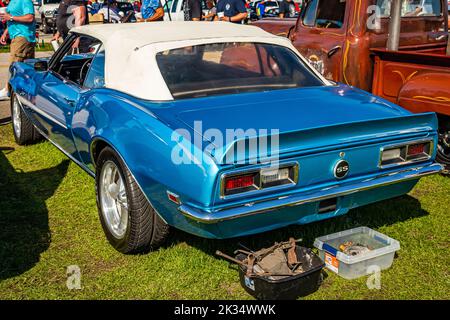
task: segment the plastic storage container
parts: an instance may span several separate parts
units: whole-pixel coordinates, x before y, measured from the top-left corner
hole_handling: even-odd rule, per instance
[[[356,228],[324,236],[315,239],[314,246],[319,249],[319,257],[324,261],[327,268],[346,279],[354,279],[374,272],[378,270],[383,270],[389,268],[392,264],[394,257],[396,251],[400,249],[400,242],[367,227]],[[344,243],[349,241],[368,246],[372,250],[352,256],[339,251],[339,247]]]
[[[296,253],[300,260],[305,271],[297,275],[272,280],[265,276],[246,276],[246,267],[240,265],[239,269],[240,283],[248,293],[258,299],[267,300],[290,300],[306,296],[318,290],[322,282],[322,270],[325,265],[321,259],[308,248],[297,246]],[[245,259],[245,255],[240,254],[235,257],[241,261]],[[310,255],[311,259],[308,263],[304,258],[306,254]]]

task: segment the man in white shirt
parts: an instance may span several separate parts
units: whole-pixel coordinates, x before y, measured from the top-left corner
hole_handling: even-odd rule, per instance
[[[103,14],[105,20],[109,22],[117,23],[121,21],[122,17],[122,16],[119,15],[118,10],[117,2],[114,0],[108,0],[104,2],[103,7],[96,13],[100,13]],[[108,2],[109,4],[109,9],[108,6]]]

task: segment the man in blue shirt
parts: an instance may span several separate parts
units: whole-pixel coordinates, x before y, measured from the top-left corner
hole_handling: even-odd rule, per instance
[[[10,51],[10,65],[14,62],[23,62],[25,59],[34,58],[34,52],[36,37],[36,27],[34,15],[34,7],[31,0],[11,0],[5,12],[0,12],[0,20],[7,22],[7,26],[0,39],[0,44],[5,45],[9,36],[11,40]],[[0,100],[4,100],[8,98],[7,88],[0,91]]]
[[[257,10],[256,9],[257,13],[258,19],[262,19],[264,17],[265,11],[265,1],[263,0],[264,1],[260,1],[256,6]]]
[[[220,0],[217,5],[217,13],[218,19],[222,21],[226,21],[236,23],[240,23],[247,18],[247,11],[245,5],[245,0]]]
[[[142,3],[141,10],[142,18],[146,21],[159,21],[163,20],[163,15],[162,6],[160,0],[143,0]],[[161,14],[157,12],[157,10],[162,11],[162,17]]]
[[[90,12],[91,14],[95,14],[100,10],[102,6],[98,1],[99,0],[94,0],[91,6],[91,10]]]

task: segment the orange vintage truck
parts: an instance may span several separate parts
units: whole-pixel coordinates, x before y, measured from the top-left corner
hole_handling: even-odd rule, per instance
[[[348,84],[376,94],[413,112],[435,111],[439,116],[439,133],[438,160],[450,169],[450,44],[448,30],[448,0],[338,0],[337,0],[309,0],[298,19],[283,19],[273,18],[260,20],[254,24],[269,32],[290,38],[296,48],[328,79]]]

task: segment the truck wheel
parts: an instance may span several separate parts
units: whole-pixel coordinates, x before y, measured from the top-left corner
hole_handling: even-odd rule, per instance
[[[40,140],[41,136],[23,111],[20,103],[14,91],[11,95],[11,120],[15,140],[18,145],[25,145],[34,143]]]
[[[41,29],[44,34],[48,34],[51,33],[51,30],[47,23],[47,22],[44,16],[41,19]]]
[[[156,249],[164,242],[168,235],[169,227],[159,216],[148,201],[126,166],[122,160],[113,149],[109,147],[105,147],[100,153],[97,161],[96,182],[96,186],[97,204],[101,223],[104,231],[111,245],[117,250],[123,253],[136,253]]]
[[[437,161],[445,165],[447,170],[450,170],[450,118],[445,119],[439,119],[440,123],[439,128],[439,136],[437,150],[437,155],[436,157]]]

